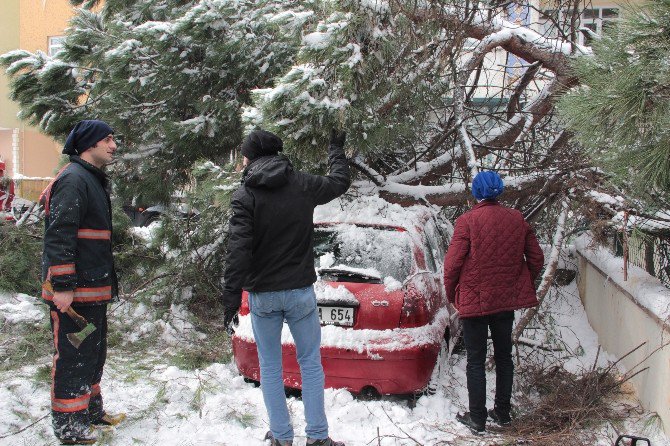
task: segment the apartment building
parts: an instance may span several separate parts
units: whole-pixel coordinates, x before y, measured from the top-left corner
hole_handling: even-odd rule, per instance
[[[52,177],[59,161],[61,145],[35,128],[17,119],[18,106],[9,99],[9,79],[3,72],[0,76],[0,160],[4,160],[6,167],[5,175],[16,180],[16,194],[33,200],[39,195],[44,181],[39,179]],[[18,49],[28,50],[32,52],[39,51],[52,54],[57,50],[68,23],[74,12],[68,0],[1,0],[0,5],[0,53]]]

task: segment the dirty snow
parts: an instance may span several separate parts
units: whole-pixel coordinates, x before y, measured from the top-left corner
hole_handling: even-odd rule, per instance
[[[19,324],[40,322],[44,317],[45,312],[43,306],[36,305],[35,298],[24,294],[16,294],[5,303],[5,299],[0,300],[0,322],[4,319],[4,323],[15,325]]]
[[[103,444],[114,446],[141,445],[186,446],[236,445],[243,446],[264,445],[263,438],[269,426],[260,389],[244,381],[237,372],[234,362],[216,363],[200,370],[182,370],[167,362],[158,342],[145,352],[131,353],[111,348],[102,387],[107,409],[112,412],[126,411],[129,420],[105,436]],[[344,390],[326,389],[325,400],[331,435],[349,445],[362,446],[370,444],[387,446],[416,444],[408,436],[425,445],[446,444],[481,446],[495,444],[496,434],[490,433],[484,439],[474,437],[455,420],[455,415],[467,409],[467,398],[464,355],[454,355],[448,359],[444,350],[430,384],[435,394],[420,397],[413,409],[403,399],[389,398],[379,401],[361,401]],[[35,364],[26,364],[18,370],[0,372],[0,437],[17,431],[37,421],[34,425],[17,434],[0,439],[0,445],[58,445],[52,435],[49,417],[49,383],[33,380],[38,367],[48,365],[52,358],[44,357]],[[588,325],[574,282],[547,297],[566,349],[563,355],[575,357],[568,361],[569,368],[592,367],[597,351],[597,337]],[[37,323],[36,312],[46,313],[41,305],[26,306],[31,297],[11,294],[0,294],[0,324]],[[114,309],[110,322],[114,328],[122,321],[136,325],[153,320],[152,304],[124,303]],[[305,445],[303,404],[292,396],[288,404],[294,423],[297,446]],[[670,444],[657,428],[644,426],[645,417],[639,423],[625,426],[626,431],[650,436],[653,445]],[[162,319],[176,331],[192,328],[170,322],[184,317],[184,308],[172,307],[175,314]],[[615,433],[604,428],[601,442],[595,446],[611,446]],[[495,377],[490,371],[487,375],[488,403],[491,407]],[[29,316],[23,320],[8,318],[20,308]],[[329,339],[337,327],[324,327],[324,339]],[[601,351],[598,363],[604,365],[608,355]],[[193,333],[183,333],[182,337],[189,338]]]

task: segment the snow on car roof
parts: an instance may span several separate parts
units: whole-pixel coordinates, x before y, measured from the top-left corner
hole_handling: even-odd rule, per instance
[[[429,206],[417,205],[403,207],[397,204],[390,203],[378,196],[372,195],[353,197],[343,197],[333,200],[327,204],[316,207],[314,213],[314,223],[342,223],[398,226],[408,229],[417,227],[431,215],[437,212]]]

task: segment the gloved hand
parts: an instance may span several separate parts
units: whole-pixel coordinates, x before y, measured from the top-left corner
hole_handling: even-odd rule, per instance
[[[238,311],[236,310],[226,309],[224,313],[224,329],[229,336],[232,336],[234,333],[234,328],[238,326],[239,324]]]
[[[345,142],[346,136],[346,132],[344,131],[340,131],[335,128],[331,128],[330,141],[330,145],[338,147],[343,148]]]

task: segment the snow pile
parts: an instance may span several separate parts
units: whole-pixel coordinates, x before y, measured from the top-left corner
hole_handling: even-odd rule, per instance
[[[318,281],[314,284],[314,288],[317,302],[324,305],[335,303],[342,305],[358,305],[358,301],[352,293],[342,285],[336,286],[331,286],[322,281]]]
[[[402,283],[392,277],[389,276],[384,278],[385,291],[387,292],[391,292],[399,290],[402,288]]]
[[[435,212],[433,207],[418,205],[403,207],[398,204],[390,203],[375,195],[358,196],[353,201],[345,198],[340,198],[315,208],[314,217],[314,223],[341,223],[397,226],[410,230],[417,226]]]
[[[196,343],[207,337],[193,325],[191,315],[185,306],[177,303],[172,303],[169,308],[159,317],[152,313],[152,307],[163,305],[162,296],[152,296],[150,306],[142,302],[132,305],[123,303],[110,312],[110,318],[117,317],[133,328],[123,337],[131,343],[147,339],[154,339],[161,342],[163,347],[182,345],[189,342]]]
[[[41,322],[45,316],[45,306],[35,297],[23,294],[5,294],[0,292],[0,322],[11,324],[24,324],[26,323],[33,324]]]
[[[106,407],[111,412],[125,411],[128,415],[126,422],[105,435],[103,445],[120,446],[142,443],[170,446],[208,446],[212,445],[245,446],[265,445],[263,438],[268,429],[268,420],[260,388],[245,382],[238,373],[233,361],[213,364],[199,370],[182,370],[168,363],[167,356],[155,346],[135,352],[113,348],[109,351],[107,364],[101,385]],[[492,431],[483,438],[474,436],[454,419],[456,414],[467,410],[465,355],[447,356],[443,350],[430,383],[435,393],[420,397],[413,409],[403,400],[391,397],[381,401],[361,401],[342,389],[325,389],[325,406],[332,437],[352,446],[379,444],[384,446],[453,444],[480,446],[501,443],[501,439]],[[0,370],[0,437],[0,444],[57,446],[50,424],[49,381],[34,379],[39,367],[52,359],[46,355],[35,364],[27,364],[18,370]],[[568,364],[577,371],[582,366],[591,369],[597,353],[597,336],[588,325],[575,283],[553,291],[546,301],[566,349],[564,355],[577,354]],[[145,304],[129,303],[110,313],[111,330],[123,330],[126,319],[152,321],[154,302]],[[631,419],[620,430],[649,437],[653,445],[670,444],[667,437],[644,417],[637,422]],[[288,401],[289,411],[294,424],[296,446],[305,445],[304,407],[301,401],[291,397]],[[487,407],[493,407],[495,373],[487,371]],[[611,446],[616,433],[603,427],[600,442],[593,446]],[[0,295],[1,304],[16,302],[14,296]],[[598,365],[605,365],[604,352],[600,351]],[[528,347],[522,346],[521,357],[527,357]]]
[[[129,230],[132,234],[138,237],[144,241],[148,243],[152,241],[155,237],[156,232],[158,231],[161,226],[161,221],[155,221],[144,227],[130,227]]]
[[[642,269],[632,264],[628,264],[628,280],[623,281],[623,258],[615,256],[604,247],[591,247],[591,238],[586,234],[576,240],[575,245],[580,254],[592,262],[606,274],[609,278],[635,298],[638,303],[656,315],[662,320],[666,321],[670,319],[670,290],[663,285],[660,280],[650,275]]]

